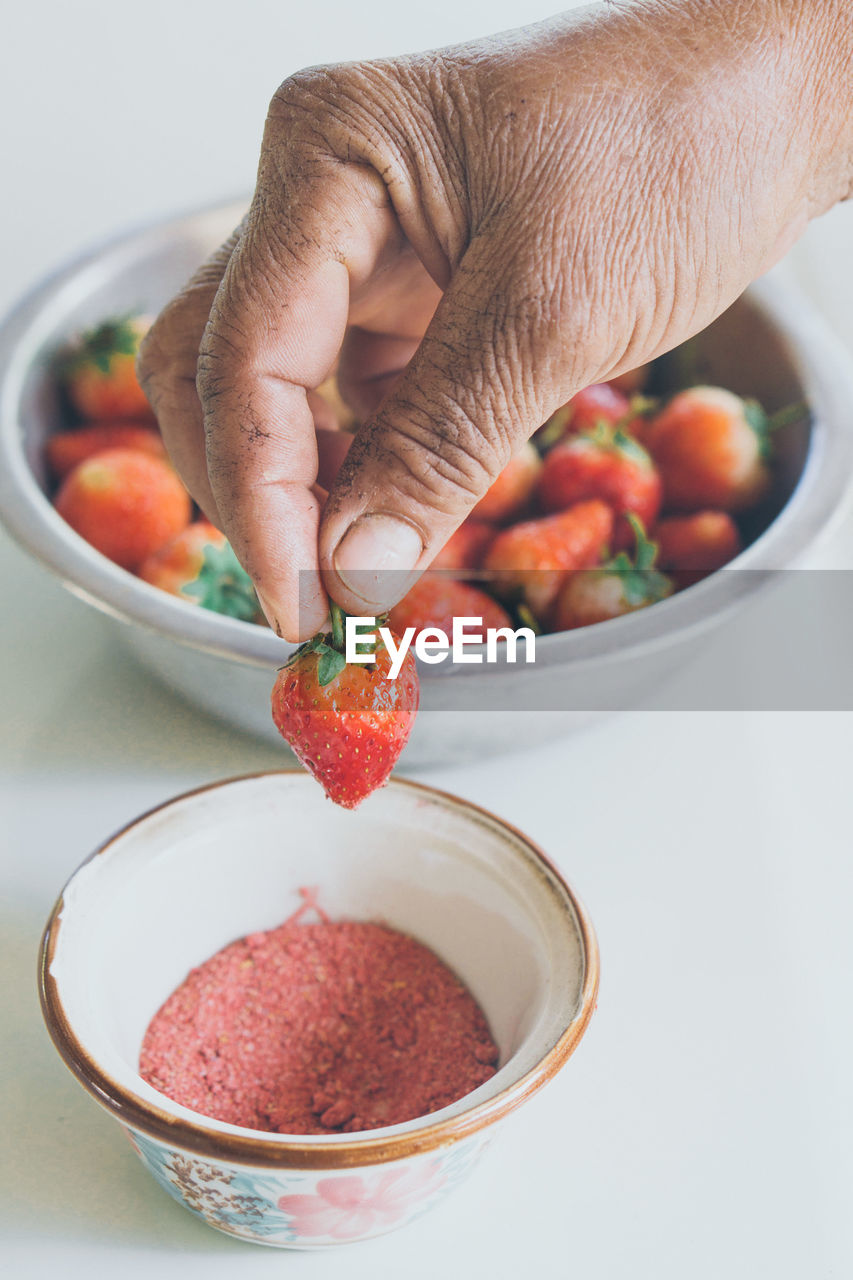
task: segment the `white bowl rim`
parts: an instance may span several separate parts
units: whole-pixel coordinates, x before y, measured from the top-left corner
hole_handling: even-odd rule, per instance
[[[77,296],[88,272],[107,268],[209,220],[238,222],[246,203],[232,200],[170,218],[117,237],[69,263],[28,294],[0,326],[0,517],[16,540],[79,597],[118,620],[144,627],[185,646],[244,664],[269,669],[280,665],[294,648],[269,629],[219,615],[162,592],[121,569],[92,548],[63,521],[37,483],[25,456],[17,409],[21,387],[57,312],[61,315],[67,298]],[[537,669],[605,662],[638,655],[647,648],[675,642],[695,629],[702,629],[752,592],[764,573],[744,574],[737,570],[773,571],[791,565],[840,512],[853,470],[853,432],[843,430],[853,389],[853,362],[837,337],[804,296],[777,279],[764,278],[745,291],[751,302],[767,317],[786,346],[812,412],[812,437],[803,470],[786,504],[769,526],[731,565],[657,605],[595,627],[542,636],[537,643]],[[506,678],[502,666],[445,664],[420,670],[424,684]]]
[[[387,785],[409,790],[482,819],[522,843],[535,861],[545,867],[568,901],[581,948],[583,975],[577,1008],[560,1035],[533,1067],[485,1101],[477,1102],[451,1117],[423,1126],[423,1116],[409,1123],[421,1126],[410,1133],[403,1124],[376,1137],[338,1136],[325,1142],[300,1142],[299,1137],[245,1129],[226,1131],[208,1125],[203,1115],[173,1114],[166,1096],[161,1107],[134,1093],[103,1070],[77,1037],[63,1006],[58,982],[51,970],[61,928],[65,896],[79,872],[133,830],[166,809],[208,792],[257,779],[278,777],[303,778],[306,785],[317,786],[302,769],[276,769],[234,776],[190,789],[142,813],[100,844],[73,872],[53,908],[42,937],[39,958],[39,994],[44,1021],[61,1058],[87,1091],[125,1126],[171,1145],[232,1163],[295,1168],[347,1168],[395,1161],[435,1150],[477,1134],[517,1108],[561,1069],[581,1040],[596,1006],[599,981],[599,952],[594,928],[582,903],[561,872],[534,841],[510,823],[481,806],[446,791],[407,779],[393,777]]]

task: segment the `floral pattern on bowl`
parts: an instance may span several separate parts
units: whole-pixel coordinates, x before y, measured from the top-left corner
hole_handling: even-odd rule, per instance
[[[366,1239],[410,1222],[433,1207],[465,1177],[490,1139],[481,1136],[456,1144],[450,1151],[384,1164],[350,1173],[324,1170],[271,1172],[268,1167],[235,1166],[168,1146],[135,1130],[126,1129],[130,1142],[157,1182],[174,1198],[212,1227],[249,1241],[293,1248],[314,1248]]]

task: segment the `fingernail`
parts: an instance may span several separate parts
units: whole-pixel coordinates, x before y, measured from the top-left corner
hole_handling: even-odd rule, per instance
[[[410,524],[392,516],[378,514],[360,516],[346,533],[339,543],[334,556],[334,567],[345,586],[366,603],[381,603],[398,598],[399,579],[394,579],[395,574],[411,572],[422,554],[423,546],[420,535]]]

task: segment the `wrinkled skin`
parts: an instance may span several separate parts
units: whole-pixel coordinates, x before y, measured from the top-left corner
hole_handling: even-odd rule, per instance
[[[851,35],[841,2],[816,6],[805,0],[650,0],[600,5],[478,43],[418,56],[308,70],[285,81],[271,102],[253,203],[243,225],[160,316],[143,348],[139,367],[174,461],[206,514],[225,531],[252,576],[271,624],[288,639],[306,638],[323,624],[330,594],[349,612],[371,613],[399,598],[484,493],[516,447],[580,387],[641,364],[703,328],[792,244],[809,219],[850,193],[853,140],[842,84],[850,84]],[[337,364],[342,392],[364,421],[339,471],[348,439],[323,428],[329,418],[313,391]],[[385,578],[352,570],[398,570]]]

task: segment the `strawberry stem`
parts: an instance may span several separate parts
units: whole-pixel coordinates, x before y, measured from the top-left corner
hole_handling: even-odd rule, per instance
[[[637,393],[630,397],[630,406],[628,412],[618,425],[626,425],[638,417],[649,417],[656,412],[661,402],[660,397],[653,397]]]
[[[626,516],[635,538],[636,547],[633,560],[626,551],[622,551],[605,564],[601,572],[619,575],[622,583],[623,597],[631,608],[636,608],[662,600],[672,592],[671,580],[655,567],[658,553],[658,544],[647,537],[643,523],[634,513],[626,512]]]
[[[541,455],[547,452],[550,448],[561,440],[566,433],[573,415],[573,408],[571,403],[567,403],[556,410],[546,422],[535,434],[533,438],[534,443]]]
[[[333,600],[330,605],[330,610],[332,626],[332,644],[335,649],[340,652],[344,652],[344,613],[340,608]]]
[[[771,433],[800,421],[809,415],[810,411],[808,404],[804,401],[798,401],[782,408],[766,418],[765,432]]]
[[[625,512],[626,518],[634,534],[635,542],[634,568],[640,571],[645,571],[654,567],[658,551],[658,545],[647,537],[643,522],[632,512]]]
[[[522,603],[517,606],[516,613],[517,619],[522,626],[527,627],[537,636],[542,635],[542,628],[532,611],[527,604]]]

